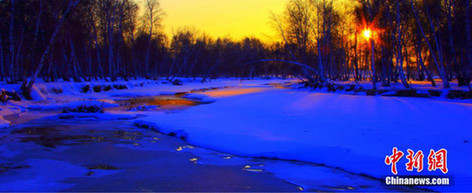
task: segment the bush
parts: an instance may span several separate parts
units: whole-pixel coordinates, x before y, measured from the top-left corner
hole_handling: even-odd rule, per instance
[[[345,90],[348,92],[353,91],[356,89],[356,85],[346,85],[349,87]]]
[[[373,96],[377,95],[378,91],[377,93],[377,90],[373,89],[368,89],[366,90],[365,91],[367,96]]]
[[[112,88],[112,86],[110,85],[105,85],[103,88],[104,91],[110,91]]]
[[[102,86],[98,85],[93,87],[94,92],[98,93],[102,91]]]
[[[114,88],[118,90],[122,90],[127,89],[129,88],[125,85],[113,85],[113,89]]]
[[[327,83],[326,85],[328,92],[335,92],[336,90],[336,86],[333,84]]]
[[[183,85],[183,81],[182,81],[178,79],[177,79],[173,81],[172,85],[180,86]]]
[[[342,85],[336,85],[335,87],[336,91],[342,91],[346,88]]]
[[[418,91],[414,89],[411,89],[407,90],[396,90],[394,94],[384,95],[386,96],[390,96],[407,97],[414,97],[425,98],[429,98],[430,96],[428,94],[424,93],[418,93]]]
[[[52,92],[56,94],[60,94],[64,92],[63,91],[61,88],[52,88]]]
[[[87,85],[85,86],[81,89],[82,94],[83,93],[88,93],[89,92],[91,88],[90,85]]]
[[[450,99],[471,99],[472,97],[472,92],[468,91],[456,90],[450,90],[448,94],[447,93],[447,98]]]
[[[442,95],[442,91],[434,90],[428,90],[428,92],[431,96],[438,97]]]

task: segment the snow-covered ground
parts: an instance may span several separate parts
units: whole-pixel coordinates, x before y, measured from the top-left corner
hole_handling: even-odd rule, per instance
[[[406,153],[407,149],[425,152],[425,166],[430,149],[438,150],[444,148],[448,150],[448,175],[453,177],[454,186],[446,187],[433,187],[438,190],[470,190],[472,178],[472,131],[471,117],[472,105],[468,103],[448,102],[429,99],[357,96],[336,94],[318,93],[289,89],[281,89],[256,86],[251,87],[213,91],[203,93],[218,100],[213,104],[199,106],[174,114],[147,113],[147,117],[136,120],[138,124],[151,125],[161,132],[168,133],[173,132],[185,137],[190,143],[203,147],[239,155],[305,161],[341,168],[359,174],[366,174],[380,179],[384,176],[391,175],[389,166],[384,163],[385,156],[390,155],[394,146]],[[406,157],[398,163],[399,175],[414,175],[418,173],[405,171]],[[424,170],[421,175],[440,175],[441,173]]]
[[[425,188],[443,191],[464,191],[471,190],[472,172],[472,126],[471,121],[472,105],[470,100],[447,100],[370,96],[359,96],[318,92],[305,89],[294,89],[278,88],[266,84],[271,83],[282,83],[288,80],[253,80],[243,81],[231,79],[202,83],[197,80],[185,80],[183,86],[174,86],[169,83],[165,84],[160,81],[150,81],[142,80],[113,83],[100,82],[84,83],[39,83],[36,87],[35,101],[10,102],[0,106],[0,125],[7,126],[10,122],[4,118],[13,113],[34,110],[59,110],[66,107],[74,107],[84,104],[99,104],[105,107],[116,107],[114,99],[161,95],[215,87],[220,89],[188,94],[183,97],[214,103],[201,105],[171,113],[156,111],[139,111],[106,113],[103,117],[116,117],[135,118],[134,123],[143,126],[150,126],[163,133],[174,133],[179,137],[184,137],[189,143],[204,148],[241,156],[295,160],[324,165],[354,174],[363,174],[379,179],[391,174],[390,167],[384,163],[385,156],[390,155],[394,146],[406,153],[407,149],[425,152],[425,167],[427,167],[427,157],[430,149],[438,150],[444,148],[448,150],[448,164],[449,172],[446,176],[453,180],[453,186]],[[310,186],[308,182],[321,181],[326,173],[301,166],[293,167],[285,167],[285,163],[277,163],[266,168],[276,175],[306,188]],[[124,85],[129,89],[94,92],[93,86]],[[419,173],[405,171],[406,156],[397,165],[400,175],[415,175]],[[443,176],[440,171],[430,172],[426,169],[419,174]],[[19,85],[1,85],[8,89],[17,89]],[[86,85],[90,85],[90,90],[85,93],[81,92]],[[333,183],[334,175],[328,179]]]
[[[179,78],[185,83],[180,86],[175,86],[171,83],[165,80],[150,80],[142,79],[126,81],[109,82],[103,81],[81,82],[54,82],[48,83],[40,82],[35,84],[32,93],[33,100],[14,101],[10,100],[6,103],[0,103],[0,129],[10,125],[10,121],[4,119],[5,116],[17,114],[21,117],[21,113],[27,110],[61,110],[66,107],[76,107],[84,104],[95,105],[106,107],[112,107],[116,105],[113,99],[122,98],[138,97],[153,96],[167,94],[172,94],[180,92],[186,92],[199,89],[215,88],[232,87],[248,85],[255,85],[271,83],[280,83],[288,81],[286,80],[275,79],[269,80],[251,80],[229,79],[224,79],[212,80],[209,82],[202,83],[201,79]],[[10,84],[0,83],[0,89],[19,92],[21,84]],[[96,92],[93,88],[97,86],[102,88],[100,92]],[[83,89],[89,85],[86,93]],[[110,89],[105,91],[105,87],[110,87]],[[126,89],[119,88],[126,87]]]

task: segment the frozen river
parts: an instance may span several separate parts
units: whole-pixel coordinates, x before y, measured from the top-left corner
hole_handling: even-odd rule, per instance
[[[329,113],[337,105],[332,105],[326,110],[314,109],[313,105],[317,106],[324,105],[328,101],[320,101],[316,94],[281,88],[277,85],[258,85],[258,86],[203,90],[199,93],[170,95],[151,97],[122,97],[116,100],[120,107],[106,108],[104,112],[116,112],[136,115],[122,118],[104,120],[99,116],[92,115],[72,116],[57,116],[57,112],[41,110],[25,112],[19,118],[14,116],[5,117],[17,125],[0,131],[0,191],[162,191],[372,191],[425,190],[405,187],[389,187],[384,185],[382,179],[356,172],[347,167],[339,167],[329,162],[325,163],[321,161],[337,154],[325,154],[318,148],[323,141],[312,143],[298,142],[314,136],[308,132],[315,129],[326,134],[330,139],[350,137],[346,134],[336,135],[321,127],[313,128],[303,116],[315,112]],[[287,149],[297,155],[303,150],[307,154],[316,153],[324,157],[320,162],[311,160],[312,155],[289,158],[283,157],[291,154],[283,154]],[[366,106],[379,105],[381,100],[391,100],[393,104],[386,104],[385,108],[396,106],[399,113],[398,99],[379,99],[375,97],[373,102],[366,99],[362,101]],[[297,136],[283,133],[279,128],[291,124],[292,133],[302,128],[304,135],[299,141],[290,139]],[[136,123],[143,123],[153,120],[159,125],[158,129],[147,129],[135,126]],[[362,147],[368,142],[359,143],[349,142],[342,144],[353,148]],[[346,96],[353,106],[363,96]],[[315,122],[327,124],[330,120],[319,117],[311,117]],[[395,125],[404,118],[401,116],[388,122]],[[449,107],[454,109],[461,108],[468,110],[469,106]],[[378,132],[365,127],[367,134]],[[254,132],[245,138],[241,132]],[[389,109],[379,112],[386,117]],[[344,151],[342,145],[332,150]],[[347,108],[341,114],[348,113],[353,109]],[[368,124],[362,119],[357,125]],[[347,125],[343,121],[333,126]],[[352,121],[355,117],[349,117],[345,121]],[[270,132],[264,132],[268,128],[275,128]],[[300,147],[294,151],[289,150],[295,146]],[[273,110],[283,107],[283,112]],[[207,136],[207,142],[200,141]],[[372,147],[373,152],[380,147]],[[30,117],[43,117],[34,120]],[[344,96],[334,95],[338,99]],[[267,120],[264,116],[273,116]],[[400,102],[405,106],[405,99]],[[194,133],[202,133],[201,137]],[[214,140],[212,136],[220,136]],[[240,132],[234,129],[240,127]]]

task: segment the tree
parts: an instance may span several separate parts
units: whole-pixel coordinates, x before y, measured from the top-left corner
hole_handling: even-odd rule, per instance
[[[150,70],[149,65],[150,61],[150,57],[151,41],[154,34],[153,35],[153,30],[159,23],[161,19],[162,13],[163,15],[161,8],[160,10],[160,5],[158,1],[156,0],[146,0],[146,13],[148,21],[149,27],[148,25],[149,31],[149,37],[147,43],[147,47],[146,51],[145,62],[146,76],[148,77],[151,75],[149,74]]]
[[[31,90],[38,76],[42,69],[47,56],[48,56],[52,45],[53,45],[58,34],[68,15],[72,10],[74,8],[79,4],[80,0],[70,0],[65,10],[61,15],[60,13],[56,13],[58,20],[54,28],[54,30],[49,40],[49,42],[46,48],[43,53],[35,71],[30,81],[26,84],[27,86],[22,88],[23,92],[25,96],[29,96],[31,92]]]

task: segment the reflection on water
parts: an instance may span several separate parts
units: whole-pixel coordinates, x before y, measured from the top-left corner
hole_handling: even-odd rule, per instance
[[[38,126],[38,124],[33,124],[34,126],[15,129],[11,133],[22,142],[31,142],[49,148],[54,148],[61,145],[88,145],[94,143],[113,141],[120,140],[121,143],[134,143],[133,141],[139,140],[143,137],[141,132],[120,130],[96,130],[96,127],[90,127],[90,125],[85,126],[86,129],[79,124],[75,125],[56,125]]]
[[[228,97],[240,95],[242,95],[260,92],[268,88],[229,88],[231,89],[215,90],[205,92],[205,95],[215,98]]]
[[[152,110],[154,108],[147,108],[150,106],[154,106],[158,107],[154,110],[182,110],[194,106],[199,105],[204,103],[197,100],[185,98],[181,98],[185,95],[183,94],[178,94],[174,95],[162,95],[151,97],[141,97],[129,99],[119,100],[116,101],[121,107],[127,110],[132,110],[130,109],[137,110],[135,109],[142,110]]]
[[[257,166],[253,167],[249,165],[245,165],[243,168],[244,171],[253,172],[263,172],[263,168],[262,170],[263,165],[259,165],[257,168]]]
[[[281,89],[289,88],[289,87],[294,84],[291,82],[286,82],[284,83],[268,83],[264,85],[266,85]]]

